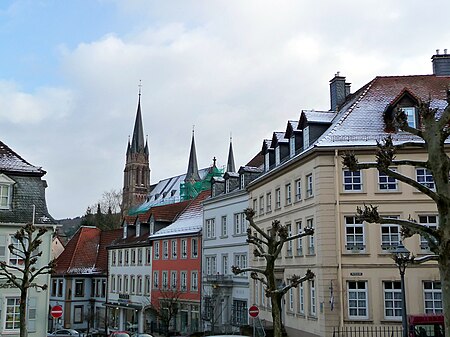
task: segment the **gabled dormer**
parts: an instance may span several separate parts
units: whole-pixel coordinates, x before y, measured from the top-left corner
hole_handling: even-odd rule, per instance
[[[289,157],[292,158],[295,154],[300,152],[302,148],[303,142],[302,131],[298,129],[299,122],[297,121],[289,120],[291,121],[288,121],[285,134],[285,138],[288,140],[289,144]]]
[[[265,172],[269,171],[270,168],[275,165],[275,153],[274,148],[271,147],[271,140],[265,139],[263,142],[261,153],[264,157],[264,168]]]
[[[399,108],[405,112],[407,120],[409,126],[415,128],[420,128],[421,125],[417,107],[420,103],[420,99],[416,96],[409,90],[405,87],[389,104],[386,108],[383,114],[386,132],[395,132],[398,130],[398,126],[396,124],[395,117],[396,109]]]
[[[225,193],[229,193],[239,188],[239,174],[235,172],[226,172],[223,177],[225,182]]]
[[[285,158],[289,157],[289,142],[285,137],[285,132],[274,132],[272,138],[271,147],[274,148],[275,154],[275,164],[276,166],[280,164]]]
[[[239,173],[239,177],[240,189],[245,189],[248,184],[259,176],[263,173],[263,168],[261,167],[245,166],[241,166],[238,172]]]
[[[333,119],[337,114],[333,111],[325,111],[303,110],[300,116],[298,124],[298,129],[302,131],[303,145],[303,150],[307,149],[311,145],[326,131],[331,124]]]
[[[211,182],[211,196],[213,197],[224,193],[225,189],[225,182],[224,178],[220,177],[212,177]]]

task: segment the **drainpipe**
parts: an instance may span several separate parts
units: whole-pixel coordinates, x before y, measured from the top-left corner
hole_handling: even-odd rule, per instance
[[[340,197],[339,174],[339,160],[339,153],[337,149],[335,149],[334,161],[335,171],[335,192],[336,208],[335,206],[336,214],[335,218],[337,222],[337,233],[336,231],[337,238],[336,243],[337,241],[338,276],[339,294],[339,307],[340,311],[339,316],[339,328],[342,328],[344,324],[344,307],[343,300],[344,302],[343,293],[343,288],[342,265],[342,225],[340,213]]]

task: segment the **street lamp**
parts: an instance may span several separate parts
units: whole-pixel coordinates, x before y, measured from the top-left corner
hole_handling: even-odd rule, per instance
[[[411,262],[410,253],[405,247],[401,241],[393,252],[393,259],[399,270],[401,279],[401,285],[402,307],[402,337],[408,337],[408,327],[406,307],[405,283],[404,280],[405,272],[407,265]]]

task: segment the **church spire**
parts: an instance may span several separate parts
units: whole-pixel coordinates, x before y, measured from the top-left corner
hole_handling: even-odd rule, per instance
[[[230,135],[229,155],[228,153],[227,167],[226,171],[229,172],[236,172],[235,165],[233,150],[232,143],[232,138]]]
[[[142,120],[141,111],[141,85],[139,85],[139,93],[138,104],[133,134],[131,145],[131,151],[132,153],[136,153],[143,152],[145,147],[144,140],[144,136]]]
[[[188,165],[188,168],[185,180],[187,182],[193,182],[200,181],[200,177],[198,172],[198,168],[196,152],[194,134],[194,128],[192,131],[192,137],[190,153]]]

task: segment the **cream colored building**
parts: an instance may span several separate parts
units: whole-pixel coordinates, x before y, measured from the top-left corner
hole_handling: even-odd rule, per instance
[[[348,150],[354,151],[361,162],[374,160],[376,142],[391,133],[396,144],[419,141],[410,135],[390,129],[393,108],[400,105],[410,116],[409,122],[420,127],[420,121],[414,108],[418,102],[432,98],[431,106],[442,110],[447,104],[445,100],[450,77],[437,73],[432,75],[417,76],[377,77],[352,95],[344,78],[337,75],[330,83],[332,108],[329,112],[303,111],[298,121],[289,121],[285,132],[275,132],[272,139],[264,141],[262,152],[265,156],[265,173],[249,185],[249,202],[256,212],[255,221],[261,228],[268,228],[273,220],[277,219],[287,226],[291,234],[296,234],[307,226],[315,228],[315,235],[286,244],[278,263],[279,283],[287,282],[293,274],[302,275],[310,268],[315,274],[315,279],[307,282],[287,294],[284,299],[283,320],[289,336],[331,336],[334,329],[355,326],[401,326],[401,302],[400,272],[392,259],[392,251],[402,241],[398,225],[360,224],[355,219],[356,208],[364,203],[378,205],[381,215],[403,218],[410,217],[430,226],[438,226],[436,206],[431,200],[411,187],[380,174],[374,169],[352,173],[343,167],[341,156]],[[406,269],[407,314],[441,313],[442,307],[438,267],[431,261],[425,264],[410,266]],[[271,321],[270,305],[259,283],[253,280],[251,287],[252,301],[261,308],[260,318]],[[395,169],[432,188],[432,176],[427,170],[404,166]],[[416,235],[402,242],[417,258],[430,253],[425,241]],[[401,158],[426,160],[426,152],[408,146],[396,157]],[[250,258],[249,264],[255,266],[265,263],[262,259]]]

